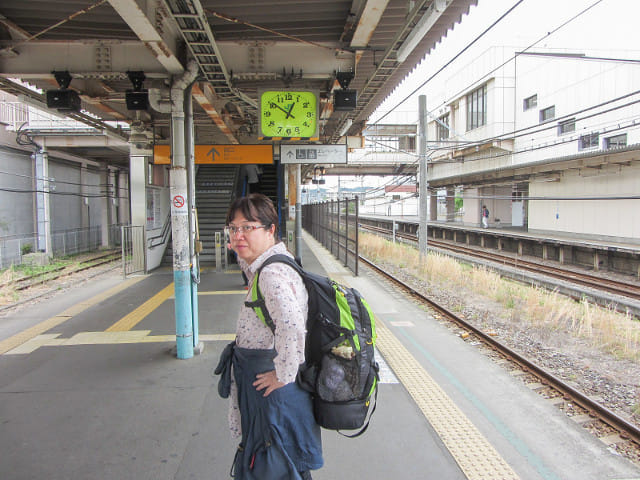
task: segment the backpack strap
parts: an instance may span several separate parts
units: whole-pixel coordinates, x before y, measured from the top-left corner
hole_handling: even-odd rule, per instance
[[[297,261],[286,255],[282,254],[276,254],[266,259],[256,272],[253,281],[251,291],[251,301],[244,301],[245,306],[253,309],[256,314],[269,328],[275,335],[275,325],[266,307],[265,299],[260,290],[259,285],[259,275],[263,268],[272,263],[278,262],[286,264],[292,268],[304,279],[302,267],[297,263]]]

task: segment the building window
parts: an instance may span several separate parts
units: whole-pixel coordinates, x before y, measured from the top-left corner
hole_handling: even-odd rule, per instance
[[[537,94],[524,99],[523,102],[523,110],[525,111],[536,107],[537,105]]]
[[[474,129],[486,124],[487,120],[487,92],[486,85],[482,86],[466,96],[467,110],[467,118],[466,122],[467,126],[467,131]]]
[[[449,113],[438,118],[438,120],[436,123],[436,137],[438,141],[442,141],[449,138]]]
[[[609,137],[604,139],[604,148],[609,149],[622,148],[627,146],[627,133]]]
[[[575,118],[573,118],[568,120],[564,121],[558,123],[558,135],[566,134],[575,131]]]
[[[541,123],[554,118],[555,116],[555,106],[551,106],[544,109],[540,110],[540,121]]]
[[[594,133],[581,136],[579,140],[579,148],[580,150],[592,148],[595,148],[599,146],[599,133]]]
[[[416,136],[398,136],[399,144],[399,150],[407,152],[416,152]]]

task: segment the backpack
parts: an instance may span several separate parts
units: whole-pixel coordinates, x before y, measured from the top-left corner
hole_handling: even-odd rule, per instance
[[[376,336],[374,315],[364,298],[353,288],[347,288],[324,276],[306,271],[288,255],[278,254],[268,258],[256,272],[251,291],[251,301],[244,302],[246,306],[253,309],[261,320],[275,333],[275,326],[266,308],[265,302],[258,285],[258,277],[263,268],[274,262],[280,262],[290,266],[301,276],[308,291],[308,307],[305,361],[300,367],[296,380],[299,386],[312,394],[315,420],[321,427],[334,430],[351,429],[361,429],[357,434],[344,436],[355,437],[361,435],[368,427],[370,418],[376,407],[379,368],[374,356]],[[374,398],[373,407],[367,421],[372,394]]]

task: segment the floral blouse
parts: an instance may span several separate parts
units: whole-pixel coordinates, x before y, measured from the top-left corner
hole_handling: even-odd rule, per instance
[[[308,293],[301,278],[295,270],[285,264],[276,262],[265,267],[259,275],[259,287],[265,299],[266,306],[275,325],[275,337],[267,325],[260,320],[252,308],[242,305],[237,322],[236,335],[236,346],[251,349],[266,349],[275,348],[277,354],[274,360],[276,375],[279,381],[286,384],[295,381],[299,366],[304,360]],[[261,255],[249,265],[240,258],[238,262],[249,280],[249,288],[246,300],[251,301],[251,288],[255,273],[267,258],[276,254],[290,254],[283,243],[277,243]],[[241,437],[240,413],[237,398],[237,387],[232,375],[229,415],[229,427],[233,436]]]

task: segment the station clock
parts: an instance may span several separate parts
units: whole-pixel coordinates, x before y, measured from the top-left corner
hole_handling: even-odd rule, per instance
[[[265,91],[260,94],[259,102],[260,110],[260,137],[317,137],[318,123],[318,97],[316,93],[311,91]]]

